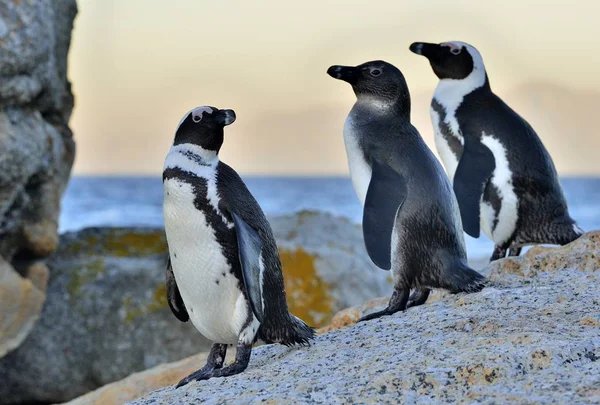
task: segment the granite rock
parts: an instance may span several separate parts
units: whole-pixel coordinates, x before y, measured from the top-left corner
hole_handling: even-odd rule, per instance
[[[50,279],[47,290],[47,298],[41,318],[21,347],[0,360],[0,382],[0,405],[28,401],[51,402],[65,401],[158,364],[175,361],[208,349],[211,343],[200,335],[190,323],[183,324],[174,317],[167,306],[164,283],[167,249],[163,231],[148,229],[108,229],[96,228],[62,235],[59,250],[49,259]],[[369,298],[389,293],[391,288],[386,279],[390,273],[379,270],[370,263],[363,246],[359,228],[346,220],[326,214],[305,213],[272,219],[282,258],[287,298],[292,312],[315,326],[327,325],[335,312],[345,307],[359,304]]]
[[[58,220],[61,198],[67,183],[74,158],[75,146],[68,124],[73,106],[73,97],[67,75],[67,57],[73,23],[77,9],[75,0],[38,0],[34,1],[0,1],[0,256],[3,260],[0,290],[8,290],[19,277],[40,273],[35,271],[44,265],[34,263],[55,251],[58,241]],[[5,313],[0,321],[0,330],[13,330],[10,334],[0,333],[0,357],[20,344],[39,315],[43,298],[43,288],[38,288],[32,303],[2,307]],[[21,287],[28,285],[20,281]]]
[[[217,404],[242,404],[251,402],[316,404],[355,403],[412,403],[435,404],[443,402],[488,404],[505,403],[525,404],[540,403],[561,403],[594,404],[600,402],[600,298],[598,266],[580,258],[582,252],[595,255],[599,253],[594,232],[565,247],[544,250],[549,269],[540,268],[533,274],[515,271],[510,258],[491,264],[496,281],[479,293],[447,295],[425,305],[365,323],[352,324],[360,315],[385,305],[386,297],[343,312],[333,319],[343,327],[318,336],[311,348],[293,349],[272,345],[256,348],[247,371],[237,376],[192,383],[182,388],[164,387],[128,404],[137,405],[194,403]],[[580,264],[582,268],[553,266],[549,263]],[[521,260],[526,268],[531,258],[525,255]]]

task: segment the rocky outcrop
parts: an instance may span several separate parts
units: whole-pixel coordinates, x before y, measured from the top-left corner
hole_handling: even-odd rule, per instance
[[[52,253],[56,248],[58,241],[58,220],[60,199],[67,183],[74,157],[74,144],[68,124],[73,105],[73,98],[67,76],[67,57],[73,22],[77,10],[75,0],[40,0],[36,1],[0,1],[0,255],[4,260],[0,289],[19,288],[15,294],[22,297],[29,293],[34,298],[31,304],[22,306],[16,305],[3,307],[4,313],[0,319],[0,356],[18,346],[38,317],[43,291],[24,280],[19,281],[14,277],[27,276],[30,272],[29,267],[39,268],[35,261]]]
[[[316,212],[305,211],[292,215],[269,218],[279,247],[283,266],[286,291],[291,311],[310,324],[316,326],[324,326],[330,323],[332,316],[341,309],[356,305],[374,297],[391,294],[392,290],[390,273],[377,268],[368,257],[364,245],[361,228],[345,218]]]
[[[167,307],[165,289],[166,243],[162,231],[138,229],[90,229],[80,232],[63,235],[59,249],[47,262],[50,270],[46,301],[40,319],[20,346],[0,360],[0,405],[27,402],[63,402],[131,374],[162,363],[175,361],[208,348],[211,344],[197,332],[190,323],[183,324],[175,319]]]
[[[189,322],[185,324],[178,321],[167,306],[164,283],[167,249],[163,231],[147,229],[99,229],[63,234],[58,251],[49,259],[50,277],[47,289],[47,299],[40,319],[22,345],[0,361],[0,405],[29,401],[50,402],[65,401],[112,382],[161,363],[172,362],[208,349],[211,343],[202,337]],[[377,269],[370,263],[362,244],[359,228],[344,219],[325,214],[305,213],[272,219],[282,258],[288,302],[293,313],[318,326],[328,324],[334,311],[360,303],[374,296],[389,294],[388,273]]]
[[[99,389],[82,396],[68,403],[68,405],[120,405],[130,400],[135,399],[158,388],[174,384],[182,379],[205,364],[207,359],[207,353],[201,353],[173,363],[163,364],[145,371],[133,374],[123,380],[109,384]],[[228,354],[228,360],[232,355]]]
[[[592,272],[600,270],[600,231],[593,231],[585,234],[574,242],[564,246],[556,247],[535,246],[528,250],[523,256],[517,257],[510,257],[501,261],[492,262],[487,268],[489,276],[492,280],[502,280],[507,275],[514,275],[532,279],[540,273],[559,271],[565,269],[576,269],[585,272]]]
[[[290,349],[276,345],[255,348],[248,370],[238,376],[193,383],[180,389],[165,387],[130,403],[135,405],[195,403],[242,403],[266,401],[281,403],[411,403],[417,401],[424,403],[456,402],[477,403],[599,403],[600,397],[600,292],[596,287],[600,281],[600,266],[589,261],[600,255],[600,232],[585,234],[581,239],[561,248],[532,249],[522,257],[502,260],[490,265],[492,284],[479,293],[442,296],[422,306],[366,323],[354,324],[357,318],[386,304],[387,297],[339,313],[332,322],[341,328],[319,336],[310,348]],[[155,380],[160,369],[143,373]],[[526,270],[537,263],[546,263],[534,272]],[[127,379],[123,386],[130,387],[135,380]],[[120,389],[118,383],[110,387],[115,393]],[[524,271],[518,271],[515,262],[521,263]],[[100,404],[93,400],[77,404]],[[164,380],[175,383],[176,378]]]
[[[0,258],[0,343],[0,358],[8,352],[18,346],[31,330],[35,322],[38,318],[45,297],[43,291],[35,286],[32,281],[19,276],[7,262]]]

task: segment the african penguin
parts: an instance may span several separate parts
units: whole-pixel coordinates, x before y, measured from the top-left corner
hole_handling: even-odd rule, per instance
[[[485,278],[468,266],[458,205],[450,184],[441,166],[410,121],[410,96],[403,74],[394,66],[383,61],[371,61],[355,67],[345,66],[331,66],[327,72],[330,76],[350,83],[358,98],[344,124],[344,137],[352,182],[356,193],[364,208],[362,226],[365,245],[371,260],[380,268],[391,271],[394,284],[394,292],[386,309],[366,316],[360,320],[372,319],[423,304],[427,299],[432,288],[444,288],[454,293],[479,291],[485,285]],[[417,291],[409,297],[411,287]]]
[[[187,113],[179,123],[173,144],[165,160],[163,176],[164,192],[164,222],[169,251],[169,261],[166,274],[168,303],[175,316],[184,323],[189,319],[200,333],[214,342],[205,366],[179,382],[178,387],[193,381],[232,375],[242,372],[249,363],[252,345],[258,339],[271,343],[306,345],[314,335],[314,330],[289,312],[287,306],[280,259],[272,230],[260,207],[239,176],[232,168],[219,160],[218,154],[223,142],[224,126],[233,123],[236,117],[233,110],[222,110],[212,107],[198,107]],[[235,362],[223,368],[228,343],[237,345]]]
[[[448,42],[437,44],[416,42],[409,47],[411,51],[427,58],[439,81],[432,100],[430,112],[434,129],[436,146],[453,184],[460,208],[464,230],[473,237],[479,237],[481,229],[496,245],[490,261],[505,257],[509,248],[511,256],[519,255],[523,246],[534,244],[566,244],[578,238],[583,232],[570,216],[552,159],[532,127],[497,96],[492,92],[481,54],[472,46],[462,42]]]

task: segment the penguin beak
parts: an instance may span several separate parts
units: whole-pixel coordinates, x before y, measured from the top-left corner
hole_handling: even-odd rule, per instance
[[[351,84],[355,84],[358,78],[358,69],[355,67],[334,65],[327,70],[327,74],[336,79],[342,80],[347,82]]]
[[[431,60],[433,58],[435,59],[438,55],[441,47],[437,44],[420,42],[416,42],[411,44],[409,48],[412,52],[416,54],[421,55]]]
[[[220,110],[220,114],[221,112],[223,126],[227,126],[233,123],[236,119],[236,115],[234,111],[230,109],[226,109],[228,110]]]

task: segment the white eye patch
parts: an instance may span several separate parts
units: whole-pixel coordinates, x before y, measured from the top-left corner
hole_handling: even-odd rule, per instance
[[[452,54],[457,55],[461,53],[462,49],[462,47],[452,42],[447,42],[445,43],[441,43],[440,46],[442,46],[449,47]]]
[[[370,70],[370,74],[375,77],[380,76],[382,72],[381,69],[375,68],[371,68]]]
[[[202,107],[198,107],[187,112],[181,119],[178,124],[177,129],[179,129],[179,128],[184,121],[188,118],[190,114],[194,114],[192,116],[192,120],[196,123],[200,122],[201,121],[203,112],[207,112],[208,114],[212,114],[213,110],[209,107],[204,106]]]
[[[192,115],[192,120],[196,123],[200,122],[202,119],[203,113],[212,114],[213,110],[209,107],[198,107],[191,111]]]

